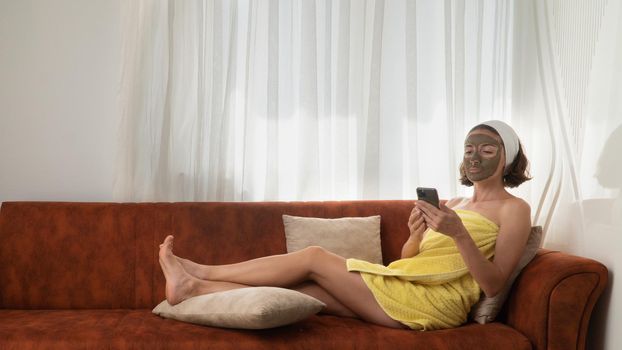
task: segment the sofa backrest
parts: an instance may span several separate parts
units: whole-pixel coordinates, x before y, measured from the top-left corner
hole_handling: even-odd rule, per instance
[[[193,202],[171,203],[77,203],[55,202],[3,202],[0,212],[0,308],[30,309],[151,308],[164,299],[164,278],[158,262],[159,245],[167,234],[175,234],[175,254],[203,264],[226,264],[263,256],[286,252],[282,214],[328,218],[381,215],[381,238],[384,263],[388,263],[399,258],[402,245],[408,236],[407,220],[413,205],[412,200],[392,201],[273,202]]]

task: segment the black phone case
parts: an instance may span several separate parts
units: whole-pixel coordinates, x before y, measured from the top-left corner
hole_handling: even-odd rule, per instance
[[[434,188],[429,188],[419,187],[416,189],[417,195],[419,200],[421,200],[425,201],[438,208],[439,208],[439,200],[437,190]]]

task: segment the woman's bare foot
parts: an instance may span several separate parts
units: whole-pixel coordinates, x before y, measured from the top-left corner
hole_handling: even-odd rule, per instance
[[[175,257],[179,262],[182,266],[185,271],[190,275],[202,280],[208,280],[206,267],[203,265],[194,262],[190,260],[175,256]]]
[[[172,248],[174,239],[172,235],[168,235],[160,246],[159,257],[159,261],[166,279],[166,288],[165,292],[167,301],[172,305],[175,305],[193,296],[198,295],[196,292],[197,286],[197,280],[186,272],[180,263],[173,254]]]

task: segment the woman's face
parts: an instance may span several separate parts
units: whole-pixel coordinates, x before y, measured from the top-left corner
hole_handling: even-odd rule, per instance
[[[502,145],[499,137],[492,132],[487,130],[475,130],[468,134],[464,144],[464,149],[463,164],[466,177],[472,182],[482,181],[494,175],[500,167],[503,168],[505,158]]]

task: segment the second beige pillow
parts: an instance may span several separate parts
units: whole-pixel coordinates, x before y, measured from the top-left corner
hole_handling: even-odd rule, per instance
[[[380,222],[381,218],[379,215],[367,217],[348,217],[332,219],[302,217],[283,215],[283,220],[286,237],[287,251],[292,252],[300,250],[309,246],[320,246],[345,258],[355,258],[375,263],[382,264],[382,255],[380,239]]]

